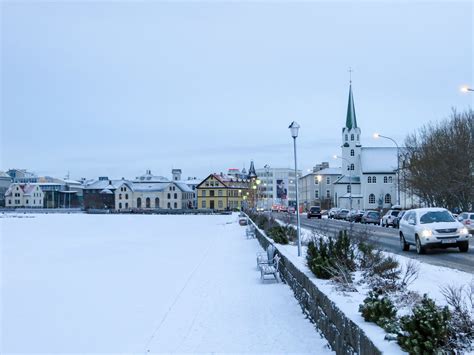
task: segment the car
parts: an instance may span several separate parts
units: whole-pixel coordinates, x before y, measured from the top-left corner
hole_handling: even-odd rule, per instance
[[[393,222],[396,217],[397,217],[401,210],[399,209],[391,209],[387,211],[387,212],[382,218],[381,222],[380,223],[381,226],[384,227],[394,226]]]
[[[406,211],[400,211],[400,212],[397,217],[393,220],[393,227],[395,228],[399,228],[399,223],[401,218],[402,218]]]
[[[319,206],[311,206],[307,214],[307,218],[309,219],[313,217],[314,217],[321,219],[322,218],[321,211],[321,207]]]
[[[290,206],[287,208],[287,212],[291,214],[294,214],[296,212],[296,208],[292,206]]]
[[[340,209],[338,208],[332,208],[328,211],[327,216],[328,214],[328,218],[333,219],[337,213]]]
[[[462,212],[458,217],[458,221],[460,221],[468,230],[470,234],[474,235],[474,212]]]
[[[468,252],[469,248],[469,233],[467,228],[461,223],[455,219],[447,209],[441,208],[421,208],[417,209],[408,210],[400,221],[399,235],[401,250],[408,251],[411,245],[414,245],[418,254],[424,254],[429,248],[446,248],[455,247],[459,248],[460,252]]]
[[[349,212],[349,210],[347,209],[341,209],[335,214],[334,218],[336,219],[340,219],[344,220],[345,218]]]
[[[361,217],[361,223],[366,224],[373,224],[378,225],[380,222],[380,214],[378,211],[372,210],[368,210],[364,212],[364,213]]]
[[[358,210],[353,210],[349,212],[345,218],[345,220],[349,221],[350,222],[360,222],[361,220],[361,218],[364,213],[364,211]]]

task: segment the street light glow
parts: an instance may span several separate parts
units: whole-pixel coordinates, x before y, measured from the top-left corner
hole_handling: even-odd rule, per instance
[[[474,91],[474,89],[471,88],[467,86],[464,86],[460,88],[460,91],[464,93],[466,93],[470,91]]]
[[[337,155],[333,155],[333,159],[338,159],[338,156]]]
[[[380,134],[378,133],[374,133],[373,136],[373,138],[377,139],[380,138]]]

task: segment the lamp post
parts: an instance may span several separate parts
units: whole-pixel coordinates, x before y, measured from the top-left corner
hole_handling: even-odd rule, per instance
[[[269,174],[270,167],[267,163],[264,167],[265,171],[265,177],[266,175],[265,182],[265,208],[268,209],[269,209],[268,202],[268,198]],[[273,188],[273,185],[272,186]]]
[[[389,140],[393,142],[395,145],[397,149],[397,205],[400,205],[400,165],[399,146],[395,140],[390,137],[382,135],[378,133],[374,133],[374,138],[384,138]]]
[[[348,163],[349,171],[349,188],[350,190],[349,195],[350,209],[350,213],[352,213],[352,169],[350,169],[350,161],[346,158],[336,155],[334,155],[334,159],[341,159],[347,162]]]
[[[301,250],[300,219],[299,206],[298,185],[297,162],[296,143],[296,139],[298,135],[298,131],[300,127],[298,123],[295,121],[293,121],[288,128],[290,129],[292,138],[293,138],[294,148],[294,153],[295,175],[296,198],[296,206],[297,224],[297,228],[298,250],[298,255],[300,258],[301,254]]]

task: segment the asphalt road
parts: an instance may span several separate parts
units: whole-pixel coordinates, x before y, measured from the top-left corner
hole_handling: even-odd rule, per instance
[[[422,262],[440,266],[448,267],[471,273],[474,277],[474,240],[471,236],[469,253],[460,253],[458,248],[440,249],[434,249],[430,250],[424,255],[418,255],[413,245],[408,252],[403,252],[400,247],[398,230],[391,227],[387,228],[373,225],[368,225],[357,223],[352,223],[353,232],[368,232],[369,238],[376,244],[379,249],[411,258]],[[346,229],[350,229],[351,223],[345,221],[328,219],[307,219],[306,215],[303,215],[300,222],[302,227],[333,233]],[[284,213],[271,213],[276,218],[285,220]],[[296,225],[296,216],[292,214],[292,222]]]

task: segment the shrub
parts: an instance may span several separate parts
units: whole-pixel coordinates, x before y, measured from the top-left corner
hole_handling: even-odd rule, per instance
[[[355,260],[354,249],[346,232],[341,232],[334,242],[330,236],[327,240],[322,237],[313,241],[308,244],[307,261],[309,267],[317,278],[328,279],[339,276],[343,276],[341,280],[348,281],[352,281],[348,279],[348,273],[355,271]]]
[[[392,333],[396,332],[396,310],[391,300],[379,289],[375,288],[374,290],[369,292],[368,296],[359,307],[359,311],[362,315],[365,321],[372,322],[377,324],[388,332]]]
[[[283,244],[288,244],[289,242],[286,232],[286,228],[282,226],[277,225],[269,229],[268,234],[276,243]]]
[[[451,316],[450,312],[447,306],[443,308],[436,306],[435,302],[425,294],[420,303],[413,310],[411,315],[404,316],[400,320],[400,325],[401,331],[397,338],[399,344],[403,349],[411,354],[431,354],[435,353],[445,346],[448,340],[448,327]]]

